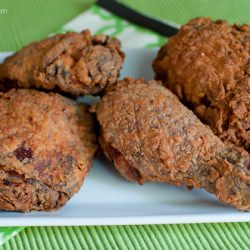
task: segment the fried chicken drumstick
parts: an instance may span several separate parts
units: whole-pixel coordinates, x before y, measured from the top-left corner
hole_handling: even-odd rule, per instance
[[[178,101],[177,97],[159,83],[155,81],[146,82],[127,78],[108,91],[97,105],[92,108],[96,112],[101,131],[100,142],[106,156],[114,162],[115,166],[122,176],[130,180],[142,184],[146,181],[164,182],[176,185],[185,185],[189,187],[202,188],[215,195],[222,201],[240,210],[250,211],[250,161],[249,154],[242,149],[227,146],[206,126],[201,123],[195,115]]]
[[[237,25],[230,26],[226,21],[213,21],[209,18],[197,18],[182,26],[179,32],[168,40],[167,44],[161,48],[153,64],[156,75],[156,79],[163,81],[167,87],[177,95],[183,103],[192,109],[202,121],[209,125],[213,132],[220,137],[223,142],[227,143],[231,143],[242,147],[250,153],[250,62],[249,58],[250,46],[250,26],[246,25],[239,26]]]

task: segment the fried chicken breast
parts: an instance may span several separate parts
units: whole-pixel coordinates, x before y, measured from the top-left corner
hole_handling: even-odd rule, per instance
[[[222,141],[242,147],[249,152],[250,148],[250,62],[249,58],[250,50],[250,26],[246,25],[234,25],[230,26],[226,21],[213,21],[209,18],[197,18],[184,25],[177,34],[169,38],[168,42],[161,48],[153,64],[156,75],[156,79],[163,81],[168,88],[176,94],[183,103],[193,110],[202,121],[210,126],[214,133],[220,137]]]

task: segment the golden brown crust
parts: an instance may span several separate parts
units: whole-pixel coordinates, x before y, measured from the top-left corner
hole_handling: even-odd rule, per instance
[[[152,181],[165,182],[176,185],[185,185],[189,187],[202,188],[214,194],[222,201],[242,210],[250,210],[250,161],[249,154],[243,150],[230,148],[224,145],[219,138],[215,136],[211,130],[200,122],[194,114],[179,102],[176,96],[157,82],[153,81],[147,83],[142,80],[136,80],[129,78],[118,83],[116,88],[109,91],[95,108],[101,129],[100,141],[105,154],[113,161],[118,171],[126,178],[141,184],[145,181]]]
[[[69,93],[77,95],[88,94],[96,94],[102,91],[103,88],[113,83],[117,80],[124,58],[124,54],[120,49],[120,43],[118,39],[103,35],[98,35],[92,36],[88,29],[80,33],[70,32],[53,36],[40,41],[32,43],[18,52],[6,59],[0,69],[0,80],[2,85],[2,89],[8,89],[12,87],[29,88],[36,88],[48,90],[55,90]]]
[[[84,104],[79,104],[57,94],[47,94],[34,90],[14,89],[4,94],[1,94],[0,99],[0,198],[0,210],[6,210],[27,212],[33,210],[54,210],[59,208],[65,204],[79,189],[91,165],[96,148],[93,117],[88,113],[88,105]]]
[[[249,58],[250,44],[250,26],[246,25],[239,26],[237,25],[229,26],[226,21],[218,21],[214,22],[208,18],[197,18],[182,26],[179,32],[168,40],[167,44],[161,48],[153,64],[154,69],[156,73],[156,79],[162,80],[170,90],[177,94],[182,102],[192,108],[199,117],[203,121],[210,126],[214,133],[218,135],[224,142],[230,143],[244,147],[248,152],[250,149],[250,62]]]

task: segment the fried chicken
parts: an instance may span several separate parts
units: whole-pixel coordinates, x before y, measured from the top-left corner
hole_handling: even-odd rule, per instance
[[[176,185],[185,185],[189,187],[202,188],[216,195],[220,200],[241,210],[250,211],[250,158],[248,153],[242,149],[225,145],[207,126],[203,125],[195,115],[178,101],[177,97],[159,83],[155,81],[148,82],[128,78],[121,81],[107,92],[98,104],[91,109],[96,112],[100,127],[100,142],[106,156],[113,161],[116,168],[122,176],[129,180],[142,184],[146,181],[164,182]]]
[[[120,49],[120,40],[104,35],[96,35],[92,36],[88,29],[80,33],[70,32],[53,36],[37,42],[34,42],[19,51],[5,60],[3,64],[0,68],[0,89],[7,90],[13,87],[18,88],[36,88],[46,90],[50,90],[69,93],[74,95],[93,94],[97,94],[101,92],[104,87],[114,83],[117,79],[124,59],[124,54]]]
[[[249,152],[250,148],[250,61],[249,57],[250,49],[250,26],[246,25],[234,25],[230,26],[226,21],[213,21],[209,18],[197,18],[182,26],[179,32],[174,36],[169,38],[168,42],[161,48],[153,64],[156,75],[156,79],[163,81],[167,87],[175,93],[183,103],[192,109],[202,121],[209,125],[215,134],[219,136],[224,143],[232,143],[243,148]]]
[[[34,90],[21,89],[17,90],[14,89],[4,94],[0,94],[0,206],[0,210],[28,212],[34,210],[44,211],[55,210],[63,206],[80,188],[86,175],[90,169],[96,148],[96,137],[94,133],[94,121],[92,116],[88,111],[88,105],[84,104],[79,104],[71,100],[54,93],[48,94]]]

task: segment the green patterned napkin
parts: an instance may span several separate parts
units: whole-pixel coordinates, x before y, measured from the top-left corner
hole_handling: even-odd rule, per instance
[[[0,227],[0,246],[5,242],[16,235],[17,234],[22,230],[23,230],[24,227]]]
[[[92,33],[97,34],[104,33],[111,36],[115,36],[122,40],[122,45],[125,47],[132,47],[137,48],[148,47],[146,48],[158,47],[165,43],[166,39],[162,36],[152,31],[138,26],[128,22],[115,15],[110,12],[103,9],[96,5],[93,5],[90,9],[67,24],[64,27],[57,31],[57,33],[62,33],[69,31],[75,31],[79,32],[85,29],[90,29]]]
[[[122,40],[123,47],[148,47],[146,48],[158,47],[165,43],[166,39],[162,36],[154,32],[140,27],[132,24],[95,5],[93,5],[90,9],[74,19],[56,32],[54,33],[64,33],[68,31],[80,31],[84,29],[90,29],[92,33],[97,34],[104,33],[113,36],[115,36]],[[20,231],[25,227],[0,227],[0,246],[5,242],[16,235]]]

